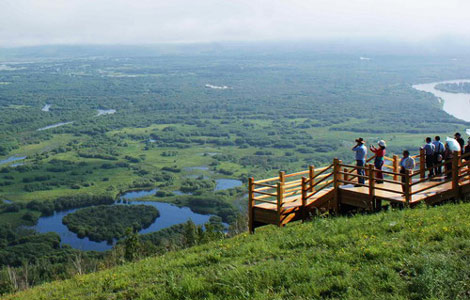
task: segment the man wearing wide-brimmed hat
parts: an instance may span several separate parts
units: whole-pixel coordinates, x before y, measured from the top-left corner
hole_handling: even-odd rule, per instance
[[[359,138],[355,140],[356,144],[352,149],[352,150],[356,152],[356,166],[360,168],[357,169],[357,174],[360,176],[365,176],[365,170],[364,168],[366,160],[367,152],[367,148],[363,139],[364,138]],[[365,183],[365,179],[364,177],[360,177],[359,176],[358,181],[361,185]]]

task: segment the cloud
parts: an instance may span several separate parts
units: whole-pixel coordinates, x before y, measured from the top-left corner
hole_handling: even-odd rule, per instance
[[[470,19],[467,14],[470,9],[470,1],[462,0],[412,0],[281,0],[151,0],[2,0],[0,15],[0,46],[13,46],[51,44],[147,44],[167,42],[251,41],[268,40],[299,40],[355,38],[376,38],[406,40],[422,40],[449,36],[469,40]]]

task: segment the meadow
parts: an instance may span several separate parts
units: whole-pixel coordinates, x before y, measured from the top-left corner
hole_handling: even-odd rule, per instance
[[[310,222],[290,224],[285,228],[266,227],[258,230],[255,235],[243,234],[228,240],[214,242],[184,250],[146,259],[89,275],[76,276],[69,280],[46,284],[24,292],[4,297],[5,300],[38,299],[246,299],[454,299],[468,299],[468,293],[470,224],[467,217],[470,212],[470,204],[449,204],[433,208],[423,207],[411,210],[393,210],[371,215],[359,215],[352,217],[318,218]]]

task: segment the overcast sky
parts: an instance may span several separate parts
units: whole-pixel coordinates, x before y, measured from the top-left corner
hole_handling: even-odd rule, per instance
[[[23,46],[49,44],[147,44],[166,42],[211,42],[215,41],[304,40],[354,38],[377,38],[394,40],[419,41],[438,39],[460,39],[464,41],[470,41],[470,0],[284,0],[104,0],[0,0],[0,47]]]

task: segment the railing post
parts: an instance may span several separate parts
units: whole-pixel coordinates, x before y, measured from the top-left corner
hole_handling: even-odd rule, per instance
[[[335,212],[339,211],[341,201],[340,196],[339,189],[340,181],[339,183],[340,177],[340,164],[343,162],[337,158],[335,158],[333,162],[333,182],[334,194]]]
[[[453,152],[452,165],[452,189],[455,194],[458,194],[459,190],[459,169],[460,153],[459,151],[455,151]]]
[[[405,179],[404,194],[405,198],[406,206],[409,207],[411,199],[411,176],[412,170],[406,170],[405,175],[404,173]]]
[[[398,155],[393,155],[393,171],[394,173],[399,173],[399,159]],[[395,175],[393,177],[394,181],[398,181],[398,176],[397,174],[393,174]]]
[[[333,172],[334,188],[336,188],[339,186],[340,172],[339,174],[340,169],[340,165],[341,161],[339,159],[335,158],[333,162]]]
[[[284,184],[285,182],[285,171],[280,171],[279,174],[279,179],[280,183]]]
[[[314,190],[314,181],[313,179],[315,175],[315,169],[314,165],[310,165],[309,168],[309,177],[310,187],[309,192],[313,192]]]
[[[345,174],[344,175],[344,180],[345,182],[349,181],[348,170],[349,169],[345,168],[343,170]]]
[[[302,194],[301,198],[302,206],[302,220],[303,222],[306,218],[306,205],[307,191],[309,190],[307,186],[307,179],[304,177],[302,177],[301,180],[301,184]]]
[[[374,204],[375,194],[375,172],[374,167],[372,164],[368,164],[368,168],[369,186],[369,193],[370,203],[369,207],[372,208],[374,207],[373,202]]]
[[[420,155],[419,153],[420,161],[420,178],[423,179],[425,178],[426,162],[425,150],[424,149],[420,149]]]
[[[254,184],[254,178],[252,177],[248,179],[248,188],[249,192],[248,197],[248,211],[249,221],[248,228],[249,226],[249,231],[252,235],[254,232]]]
[[[282,211],[282,205],[284,197],[284,183],[279,182],[278,184],[277,182],[277,206],[278,222],[278,226],[281,227],[282,225],[281,219]]]

